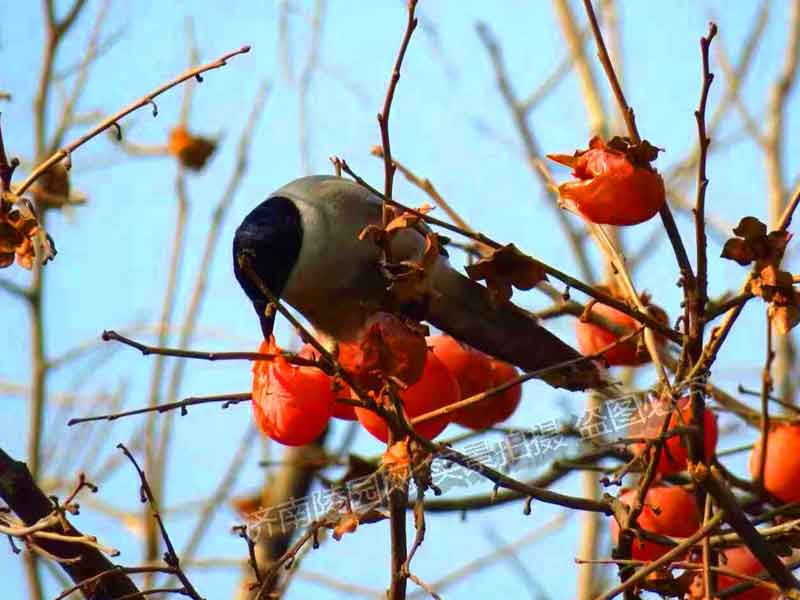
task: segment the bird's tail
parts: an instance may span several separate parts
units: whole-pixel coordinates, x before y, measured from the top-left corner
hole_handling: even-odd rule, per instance
[[[540,325],[533,316],[509,302],[497,306],[491,301],[488,289],[446,266],[434,270],[432,285],[434,291],[428,301],[426,319],[435,326],[471,346],[494,357],[513,364],[526,371],[534,371],[580,358],[581,354]],[[597,367],[592,361],[581,361],[542,374],[541,378],[554,387],[561,387],[572,390],[603,387],[605,384]]]

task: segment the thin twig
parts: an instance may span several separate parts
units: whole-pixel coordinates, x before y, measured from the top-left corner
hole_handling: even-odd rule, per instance
[[[36,166],[28,176],[15,190],[18,196],[22,194],[46,171],[61,160],[66,159],[69,166],[71,153],[81,146],[107,129],[114,127],[119,128],[118,121],[141,107],[154,104],[154,98],[185,81],[199,76],[205,72],[225,66],[227,60],[237,55],[249,52],[251,46],[242,46],[240,49],[226,53],[217,59],[205,65],[191,69],[159,87],[106,119],[93,129],[56,152],[43,162]]]
[[[77,424],[102,420],[111,421],[129,416],[148,413],[163,413],[173,410],[180,409],[182,415],[188,414],[187,407],[192,406],[210,403],[223,403],[223,409],[231,405],[251,400],[252,395],[249,391],[242,393],[226,394],[201,397],[190,397],[177,402],[173,402],[124,411],[115,413],[70,419],[67,423],[69,427]]]
[[[116,445],[126,456],[131,461],[137,472],[141,483],[140,492],[140,498],[142,502],[148,502],[151,508],[152,516],[157,523],[164,543],[166,548],[163,558],[168,567],[172,568],[183,586],[180,592],[196,600],[203,600],[185,574],[180,565],[180,560],[174,549],[173,545],[159,512],[158,507],[151,488],[146,476],[131,453],[122,443]]]

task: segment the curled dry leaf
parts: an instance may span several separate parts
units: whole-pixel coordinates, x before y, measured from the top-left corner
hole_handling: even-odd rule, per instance
[[[410,386],[420,379],[426,362],[427,348],[423,332],[391,313],[378,312],[367,321],[357,342],[339,342],[339,361],[342,367],[353,375],[360,384],[371,390],[377,390],[382,387],[387,377],[392,377]]]
[[[333,529],[333,538],[338,541],[342,538],[344,534],[355,532],[359,523],[359,517],[353,513],[348,513],[343,515]]]
[[[381,465],[386,468],[387,473],[390,479],[400,483],[404,482],[410,477],[411,471],[411,453],[410,453],[407,440],[401,440],[389,446],[381,458]]]
[[[800,298],[794,288],[792,275],[787,271],[781,270],[779,266],[792,235],[786,231],[778,230],[767,233],[767,226],[755,217],[747,216],[742,218],[733,232],[737,236],[726,241],[721,256],[735,261],[744,267],[754,262],[755,272],[750,281],[750,292],[769,303],[768,314],[773,326],[773,330],[780,335],[784,335],[800,322]]]
[[[389,275],[390,282],[388,289],[394,302],[404,306],[418,301],[424,303],[426,296],[430,291],[426,284],[429,276],[442,253],[440,237],[435,232],[427,232],[425,249],[420,260],[416,261],[407,260],[396,263],[385,265],[384,269]]]
[[[33,191],[34,196],[39,207],[59,207],[64,205],[68,201],[70,189],[69,173],[63,163],[59,162],[41,175],[37,181]]]
[[[21,198],[9,191],[5,191],[0,199],[0,269],[11,265],[15,257],[18,264],[24,268],[31,269],[38,254],[42,264],[53,258],[57,253],[52,239],[41,226],[32,206],[27,199]]]
[[[800,322],[800,309],[798,306],[798,299],[794,297],[792,303],[784,306],[777,305],[773,303],[768,307],[768,315],[772,323],[773,328],[776,333],[780,335],[785,335]]]
[[[733,231],[736,237],[727,240],[722,250],[721,257],[733,260],[745,267],[755,261],[759,270],[768,265],[776,266],[780,263],[788,243],[793,235],[785,231],[778,230],[767,233],[767,226],[755,217],[747,216],[742,218],[737,226]]]
[[[512,295],[512,287],[523,290],[529,290],[538,283],[547,279],[542,263],[518,250],[512,243],[492,251],[489,255],[466,267],[466,271],[469,277],[474,280],[485,280],[492,297],[496,303],[508,302]]]
[[[197,171],[201,170],[205,165],[210,156],[213,154],[217,146],[217,141],[212,139],[194,135],[190,133],[183,125],[178,125],[170,131],[168,142],[168,150],[171,155],[175,156],[184,167]]]
[[[402,305],[418,302],[423,303],[428,292],[426,282],[440,255],[444,254],[439,236],[424,225],[422,217],[434,208],[424,203],[416,212],[402,211],[391,206],[387,207],[390,215],[388,224],[384,227],[379,225],[368,225],[359,234],[359,240],[369,239],[381,248],[390,247],[395,237],[406,229],[414,229],[426,238],[425,248],[421,256],[409,259],[385,263],[381,266],[388,281],[388,288],[393,302]]]

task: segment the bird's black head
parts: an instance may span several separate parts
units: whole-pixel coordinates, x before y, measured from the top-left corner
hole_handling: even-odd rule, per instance
[[[247,215],[236,231],[233,243],[233,254],[234,272],[237,280],[251,301],[259,317],[264,338],[268,339],[272,332],[275,314],[265,315],[269,301],[259,288],[258,283],[241,268],[240,261],[244,256],[260,280],[275,297],[280,297],[299,255],[302,242],[303,233],[300,215],[296,205],[288,198],[278,196],[267,199]]]

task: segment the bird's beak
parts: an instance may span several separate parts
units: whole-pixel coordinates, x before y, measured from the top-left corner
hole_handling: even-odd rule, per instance
[[[269,340],[273,333],[276,309],[271,303],[265,302],[253,302],[255,309],[258,314],[263,335],[265,340]]]

